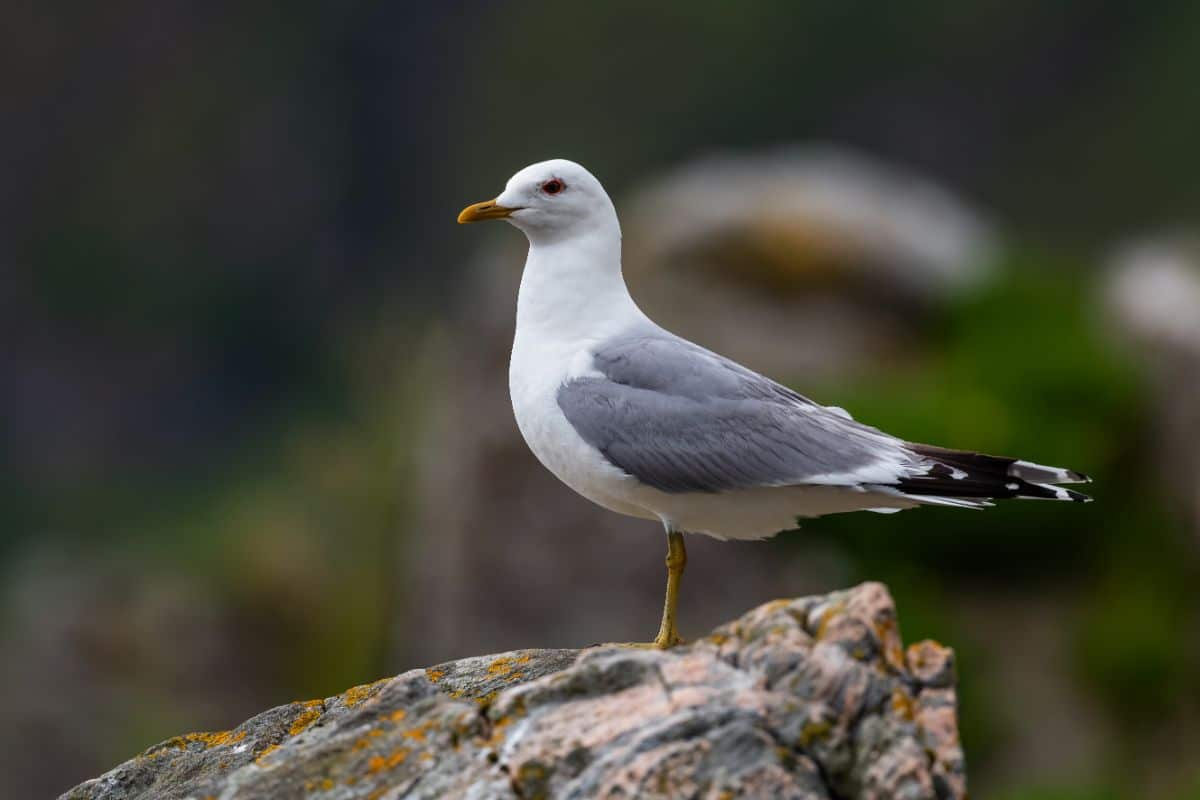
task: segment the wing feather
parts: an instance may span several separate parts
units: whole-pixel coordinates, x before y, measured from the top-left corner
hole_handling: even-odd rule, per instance
[[[901,496],[920,503],[980,507],[990,498],[1037,498],[1086,501],[1086,496],[1053,484],[1087,481],[1083,474],[1015,459],[909,443],[854,420],[843,409],[823,406],[747,368],[658,328],[604,342],[593,351],[593,370],[559,387],[557,404],[576,431],[614,465],[644,483],[665,492],[718,492],[759,487],[806,485],[840,486]]]
[[[826,409],[785,387],[739,365],[675,336],[637,336],[607,343],[594,352],[595,373],[566,383],[558,390],[558,405],[577,432],[616,466],[649,485],[667,492],[716,492],[756,487],[810,483],[856,485],[869,482],[891,483],[907,474],[913,459],[901,441],[850,419],[843,411]]]

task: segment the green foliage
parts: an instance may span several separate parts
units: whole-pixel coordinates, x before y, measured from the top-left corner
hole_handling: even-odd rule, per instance
[[[1130,740],[1152,728],[1161,727],[1188,697],[1195,703],[1200,691],[1200,664],[1187,634],[1195,629],[1199,615],[1194,594],[1196,571],[1181,541],[1162,536],[1163,526],[1152,521],[1153,514],[1151,520],[1131,545],[1113,547],[1114,554],[1088,594],[1078,636],[1078,658],[1080,671],[1125,722],[1124,731]]]
[[[884,563],[899,556],[953,571],[956,576],[1033,577],[1078,566],[1092,557],[1105,539],[1122,535],[1108,524],[1115,506],[1144,506],[1149,479],[1121,473],[1121,459],[1136,439],[1144,410],[1131,367],[1116,359],[1099,323],[1086,310],[1094,306],[1087,287],[1062,265],[1024,256],[1008,261],[994,285],[953,305],[927,332],[930,355],[917,363],[860,378],[852,384],[808,391],[823,400],[850,409],[855,417],[906,438],[1066,466],[1090,473],[1096,482],[1086,490],[1098,497],[1098,503],[1066,509],[1055,503],[1004,504],[986,514],[966,515],[956,510],[928,509],[882,518],[828,517],[805,526],[849,542],[861,558]]]
[[[1042,786],[1008,792],[1000,796],[999,800],[1124,800],[1129,796],[1110,787],[1105,787],[1097,784],[1093,781],[1086,781],[1076,786]]]

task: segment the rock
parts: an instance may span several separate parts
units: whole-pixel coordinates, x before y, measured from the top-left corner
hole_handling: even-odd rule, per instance
[[[702,259],[767,284],[779,292],[799,288],[807,292],[833,278],[886,292],[890,302],[924,302],[977,285],[986,277],[998,248],[996,232],[982,214],[929,176],[843,147],[795,144],[760,151],[719,153],[696,159],[644,184],[629,205],[626,229],[634,269],[642,262],[668,263],[681,259]]]
[[[1107,303],[1119,324],[1140,344],[1159,351],[1200,358],[1200,234],[1189,236],[1181,234],[1130,242],[1117,247],[1109,259],[1109,272],[1106,283]]]
[[[62,796],[66,800],[131,800],[135,798],[425,798],[760,797],[783,798],[965,798],[965,764],[958,739],[952,651],[928,640],[902,650],[894,606],[884,585],[871,583],[828,595],[769,602],[700,640],[667,652],[603,645],[583,650],[527,650],[466,659],[405,673],[322,700],[293,703],[264,712],[229,731],[191,734],[168,740]]]
[[[1200,405],[1194,401],[1200,390],[1200,232],[1178,233],[1131,241],[1116,248],[1110,257],[1105,289],[1106,305],[1121,343],[1129,347],[1143,368],[1154,404],[1154,466],[1179,507],[1184,510],[1196,539],[1200,542],[1200,453],[1194,445],[1200,435]]]

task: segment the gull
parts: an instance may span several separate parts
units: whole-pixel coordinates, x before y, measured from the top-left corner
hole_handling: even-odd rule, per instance
[[[705,534],[720,539],[762,539],[797,526],[800,519],[860,510],[888,513],[923,505],[982,508],[994,499],[1031,498],[1085,502],[1091,498],[1057,484],[1089,482],[1083,473],[1022,460],[909,442],[854,420],[844,409],[822,405],[731,360],[673,334],[653,322],[632,300],[621,271],[621,230],[614,205],[599,181],[581,165],[562,158],[530,165],[515,174],[496,198],[465,207],[458,223],[503,219],[522,231],[530,242],[517,299],[516,328],[509,370],[509,386],[515,418],[524,440],[540,462],[575,492],[611,511],[659,522],[667,532],[667,589],[659,631],[651,646],[666,649],[681,642],[676,626],[679,586],[687,559],[683,533]]]

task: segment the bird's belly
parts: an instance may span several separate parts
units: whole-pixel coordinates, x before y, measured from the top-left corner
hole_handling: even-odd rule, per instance
[[[867,509],[902,509],[917,505],[912,501],[904,498],[839,486],[798,485],[775,487],[760,487],[714,493],[691,492],[683,493],[667,493],[643,486],[637,492],[636,502],[651,510],[678,530],[709,535],[719,539],[747,540],[768,538],[782,531],[798,527],[800,519]]]

